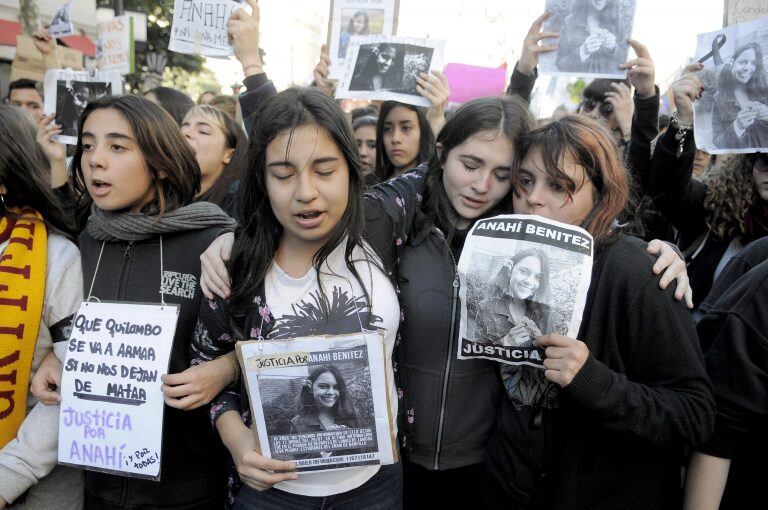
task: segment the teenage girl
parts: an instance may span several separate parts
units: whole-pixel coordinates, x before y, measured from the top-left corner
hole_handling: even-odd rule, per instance
[[[236,121],[221,110],[212,106],[196,106],[187,113],[181,125],[181,131],[194,153],[201,170],[201,185],[196,200],[215,203],[232,217],[236,219],[236,207],[242,177],[246,170],[247,160],[247,137]]]
[[[200,189],[200,169],[194,155],[171,116],[141,96],[124,96],[91,102],[86,108],[80,120],[74,159],[75,187],[81,194],[81,207],[91,212],[80,240],[85,289],[100,300],[157,303],[161,300],[181,306],[169,362],[169,375],[164,377],[163,391],[168,405],[164,410],[163,445],[160,483],[95,472],[86,473],[86,505],[96,508],[121,508],[150,507],[204,509],[222,505],[225,499],[225,478],[222,470],[223,452],[203,410],[181,411],[201,405],[225,385],[219,379],[206,377],[212,373],[233,377],[234,367],[225,359],[191,369],[188,352],[201,298],[197,285],[199,275],[199,255],[216,236],[234,227],[235,222],[216,206],[206,202],[191,203]]]
[[[595,239],[596,250],[591,280],[578,340],[554,333],[539,336],[534,343],[545,350],[544,377],[558,397],[539,406],[503,399],[499,420],[487,450],[487,466],[490,476],[486,492],[489,506],[497,507],[513,499],[520,508],[606,509],[675,508],[680,504],[680,475],[685,447],[703,442],[711,434],[714,421],[714,403],[692,319],[682,304],[674,302],[671,292],[659,292],[657,279],[650,270],[653,262],[640,240],[622,234],[615,222],[626,205],[629,192],[628,175],[609,132],[594,121],[580,116],[567,116],[524,135],[518,143],[513,170],[514,209],[517,214],[533,214],[586,228]],[[519,370],[539,370],[529,366]]]

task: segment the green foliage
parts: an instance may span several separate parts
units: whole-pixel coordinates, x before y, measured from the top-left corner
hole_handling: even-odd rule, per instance
[[[131,91],[139,91],[147,74],[146,59],[146,52],[162,52],[168,57],[168,63],[164,77],[170,76],[173,82],[163,84],[177,88],[183,88],[186,79],[191,75],[196,75],[203,71],[204,57],[173,52],[167,50],[170,39],[174,0],[124,0],[124,10],[129,11],[137,11],[147,14],[147,43],[136,43],[136,72],[125,77],[127,85]]]

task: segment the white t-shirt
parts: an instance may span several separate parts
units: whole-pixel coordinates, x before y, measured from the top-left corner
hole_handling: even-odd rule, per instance
[[[385,339],[387,376],[390,391],[389,398],[392,416],[391,421],[396,428],[397,398],[391,361],[399,323],[400,311],[396,293],[389,279],[374,263],[367,262],[365,255],[359,247],[353,251],[354,266],[365,285],[372,306],[370,312],[365,301],[365,294],[357,280],[347,267],[344,254],[345,243],[343,241],[331,254],[322,267],[321,278],[326,300],[357,300],[361,305],[344,307],[336,306],[317,306],[323,298],[319,290],[316,271],[313,267],[301,278],[291,278],[274,262],[265,280],[265,299],[276,322],[267,338],[279,337],[290,331],[289,337],[310,336],[324,333],[322,329],[329,319],[325,314],[325,310],[349,309],[350,315],[329,318],[334,322],[334,330],[331,334],[359,332],[362,324],[365,329],[381,331]],[[295,494],[318,497],[347,492],[362,485],[378,472],[380,466],[364,466],[333,471],[300,473],[297,480],[287,481],[274,485],[278,489]]]

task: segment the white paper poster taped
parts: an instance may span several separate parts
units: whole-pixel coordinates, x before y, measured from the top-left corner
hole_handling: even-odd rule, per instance
[[[59,429],[58,458],[60,463],[97,471],[159,480],[161,460],[164,400],[161,390],[161,376],[167,373],[179,310],[177,305],[155,305],[83,302],[75,316],[62,375]]]

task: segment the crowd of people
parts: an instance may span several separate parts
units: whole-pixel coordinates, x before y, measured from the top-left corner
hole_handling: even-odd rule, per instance
[[[585,2],[584,20],[569,22],[568,31],[591,31],[578,56],[591,70],[601,67],[600,54],[629,44],[636,56],[620,66],[628,72],[627,80],[596,79],[585,89],[578,111],[537,120],[529,109],[540,54],[557,49],[541,41],[559,35],[542,31],[546,13],[531,24],[504,97],[478,98],[447,112],[450,87],[441,71],[420,75],[417,88],[431,108],[384,100],[346,113],[332,97],[328,55],[322,54],[311,85],[278,91],[266,75],[259,50],[259,6],[251,0],[252,14],[237,9],[227,24],[235,56],[243,66],[245,91],[233,97],[206,90],[196,101],[169,87],[89,101],[77,123],[77,142],[70,154],[54,137],[62,132],[53,115],[44,115],[41,85],[30,80],[12,82],[7,104],[0,107],[0,291],[9,297],[25,294],[24,307],[0,296],[0,326],[22,322],[19,405],[0,418],[0,509],[145,509],[480,508],[549,509],[748,508],[758,501],[768,443],[760,429],[768,417],[768,158],[762,154],[697,155],[693,129],[693,104],[701,97],[700,64],[689,64],[672,87],[677,112],[662,126],[652,56],[640,42],[598,33],[604,2]],[[381,332],[398,455],[395,464],[297,472],[295,463],[263,456],[252,430],[254,418],[235,349],[237,341],[355,333],[368,330]],[[111,302],[166,302],[180,306],[167,374],[161,378],[165,402],[159,482],[57,464],[60,386],[71,321],[80,303],[91,296]],[[545,309],[551,285],[547,253],[535,249],[519,252],[491,278],[497,290],[480,301],[474,325],[508,347],[530,340],[545,354],[544,368],[456,358],[460,318],[458,262],[470,229],[478,220],[507,213],[533,215],[584,228],[593,237],[596,248],[584,314],[576,339],[555,332]],[[361,423],[344,374],[331,365],[314,369],[297,395],[290,433],[323,432]],[[766,136],[762,110],[723,119],[722,136]],[[169,271],[187,276],[196,286],[189,295],[163,295],[163,275]],[[305,302],[325,303],[326,314],[297,321],[296,307]],[[734,69],[762,54],[752,46],[733,55],[733,80],[746,77]],[[48,65],[55,41],[42,29],[35,40]],[[369,19],[356,13],[349,21],[348,34],[367,33]],[[330,299],[345,295],[349,306],[331,317]],[[752,93],[742,78],[734,102]]]

